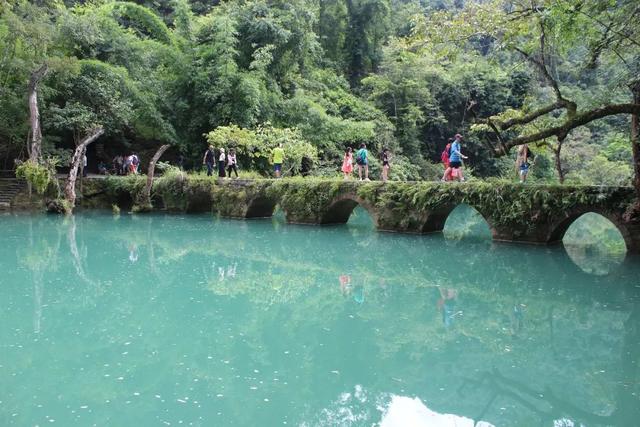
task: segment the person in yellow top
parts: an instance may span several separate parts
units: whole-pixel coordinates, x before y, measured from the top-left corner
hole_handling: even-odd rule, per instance
[[[284,151],[281,142],[277,147],[273,149],[272,154],[275,175],[276,179],[281,177],[282,166],[284,158]]]

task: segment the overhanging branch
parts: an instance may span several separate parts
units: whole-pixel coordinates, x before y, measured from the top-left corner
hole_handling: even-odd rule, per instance
[[[568,119],[561,125],[548,128],[532,134],[520,136],[506,141],[501,141],[500,147],[494,148],[494,153],[498,156],[504,155],[505,151],[518,145],[538,142],[550,137],[554,137],[564,139],[571,130],[587,124],[595,120],[614,115],[623,114],[640,114],[640,104],[613,104],[578,114]]]
[[[535,120],[540,117],[559,109],[561,109],[565,107],[563,103],[559,102],[554,103],[533,111],[523,116],[519,117],[512,118],[504,121],[500,121],[494,120],[493,122],[500,130],[504,131],[508,130],[514,126],[527,124]],[[488,118],[481,121],[491,126]]]

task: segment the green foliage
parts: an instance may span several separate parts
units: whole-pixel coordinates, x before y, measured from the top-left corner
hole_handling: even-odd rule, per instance
[[[110,162],[115,155],[133,151],[152,152],[159,142],[177,144],[187,169],[201,167],[204,133],[216,132],[212,140],[216,146],[237,146],[243,173],[268,173],[270,152],[278,139],[286,144],[288,173],[306,173],[313,163],[312,175],[334,176],[345,149],[366,143],[375,159],[384,146],[393,152],[392,180],[435,179],[441,151],[454,133],[466,134],[463,150],[476,176],[515,176],[494,154],[495,133],[490,126],[474,124],[475,116],[504,120],[523,117],[554,100],[554,92],[533,66],[523,64],[521,53],[538,55],[541,29],[553,60],[550,65],[563,93],[584,108],[629,101],[628,85],[640,71],[638,28],[627,20],[636,10],[632,0],[609,3],[567,0],[535,3],[544,6],[519,14],[520,4],[502,1],[435,2],[375,0],[324,0],[210,2],[181,0],[95,1],[17,1],[3,3],[0,16],[0,154],[5,169],[11,167],[13,158],[25,158],[24,142],[29,126],[25,95],[30,74],[45,62],[52,71],[39,87],[45,153],[71,149],[91,127],[102,125],[106,130],[96,161]],[[630,178],[629,121],[621,116],[599,121],[569,135],[562,155],[563,169],[571,183],[626,184]],[[510,138],[562,122],[567,113],[558,111],[525,125],[513,127],[502,136]],[[530,173],[536,182],[554,181],[552,152],[547,150]],[[370,167],[375,176],[379,166],[375,160]]]
[[[117,198],[120,195],[126,195],[131,196],[131,200],[135,200],[146,184],[146,177],[139,175],[128,175],[124,177],[110,176],[104,180],[104,184],[108,193],[112,196]]]
[[[102,8],[109,13],[122,25],[126,28],[132,29],[138,35],[142,37],[149,37],[166,44],[172,43],[172,36],[169,30],[162,20],[155,14],[145,7],[129,2],[119,2],[108,3]]]
[[[50,184],[55,178],[55,167],[56,163],[55,159],[48,159],[41,163],[37,163],[30,161],[24,162],[17,166],[16,171],[16,177],[26,180],[38,194],[44,194]]]
[[[273,149],[282,144],[285,155],[283,168],[285,172],[295,175],[301,173],[304,167],[309,168],[318,157],[317,149],[302,138],[299,130],[286,128],[276,128],[268,124],[258,126],[255,130],[242,129],[235,125],[219,127],[206,135],[208,142],[216,148],[235,149],[241,166],[258,171],[266,175],[270,169]]]

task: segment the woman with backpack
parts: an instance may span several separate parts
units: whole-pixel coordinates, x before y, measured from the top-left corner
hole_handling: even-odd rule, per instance
[[[352,172],[353,170],[353,151],[351,147],[349,147],[345,152],[344,154],[343,161],[341,169],[344,175],[344,180],[349,180]]]
[[[368,174],[369,173],[368,166],[368,152],[366,148],[366,144],[361,142],[360,148],[356,154],[356,161],[358,168],[359,180],[362,180],[362,172],[364,168],[365,174],[365,181],[369,181]]]

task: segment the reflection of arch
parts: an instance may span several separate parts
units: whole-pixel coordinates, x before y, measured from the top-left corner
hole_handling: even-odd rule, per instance
[[[347,223],[355,207],[359,205],[367,211],[376,227],[378,226],[378,216],[374,207],[364,200],[357,196],[352,194],[347,194],[336,197],[322,215],[320,219],[320,224],[342,224]]]
[[[627,250],[633,247],[633,242],[630,230],[621,222],[619,217],[613,215],[609,212],[595,208],[587,208],[589,209],[571,211],[566,213],[563,217],[554,222],[550,227],[547,242],[550,243],[560,242],[564,238],[565,234],[571,225],[580,217],[587,213],[595,213],[603,217],[613,224],[618,230],[622,236]]]
[[[276,207],[277,200],[264,196],[258,196],[251,200],[247,209],[245,216],[245,218],[265,218],[272,217]]]
[[[600,251],[589,246],[584,246],[564,245],[564,251],[571,264],[584,273],[599,276],[606,276],[619,267],[623,263],[626,254],[617,252],[609,253],[604,257]]]

